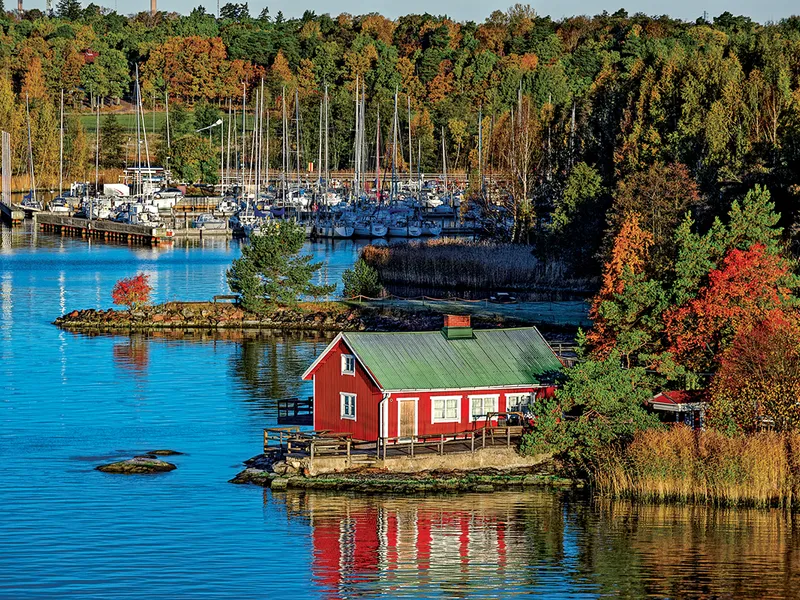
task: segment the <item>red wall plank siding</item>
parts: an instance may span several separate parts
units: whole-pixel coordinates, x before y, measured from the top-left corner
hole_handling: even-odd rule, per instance
[[[314,430],[325,429],[336,432],[351,432],[354,439],[373,441],[379,438],[379,416],[378,409],[382,394],[362,365],[356,362],[355,375],[346,375],[341,373],[341,355],[349,353],[344,342],[340,340],[318,366],[314,374]],[[340,392],[355,393],[357,397],[356,406],[356,420],[341,418]]]
[[[465,390],[438,392],[426,392],[392,393],[388,406],[389,418],[388,437],[399,437],[398,404],[400,400],[417,398],[417,435],[427,435],[450,434],[468,431],[483,425],[483,420],[475,424],[472,419],[469,396],[486,396],[499,395],[498,402],[498,411],[503,412],[507,409],[506,398],[508,394],[536,392],[536,398],[550,397],[554,393],[555,387],[544,387],[525,386],[513,388],[488,390]],[[432,423],[432,397],[438,396],[461,396],[460,405],[460,420],[456,422]]]

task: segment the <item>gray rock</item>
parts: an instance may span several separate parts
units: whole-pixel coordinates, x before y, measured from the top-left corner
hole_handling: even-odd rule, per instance
[[[125,474],[150,474],[170,471],[176,469],[176,465],[168,462],[146,456],[136,456],[134,458],[98,466],[95,469],[106,473]]]
[[[287,489],[289,480],[285,478],[276,478],[271,481],[270,489],[274,491],[283,491]]]

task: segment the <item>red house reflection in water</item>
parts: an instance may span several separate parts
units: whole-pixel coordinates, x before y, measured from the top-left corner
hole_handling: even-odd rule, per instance
[[[389,594],[406,590],[406,583],[418,588],[430,585],[442,591],[468,593],[466,589],[452,588],[469,582],[471,592],[477,591],[475,577],[486,578],[487,584],[506,567],[509,560],[506,525],[509,514],[489,504],[482,506],[482,498],[474,496],[451,498],[421,498],[410,503],[407,499],[381,499],[379,503],[366,499],[317,496],[307,496],[313,531],[313,576],[318,583],[332,598],[356,594],[360,584],[379,582],[381,591]],[[331,507],[332,502],[346,502],[346,506]],[[313,508],[316,503],[328,504],[320,510]],[[375,586],[366,586],[373,592]]]

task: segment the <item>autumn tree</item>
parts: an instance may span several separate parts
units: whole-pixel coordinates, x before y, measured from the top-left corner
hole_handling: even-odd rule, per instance
[[[149,301],[152,288],[149,283],[149,276],[141,273],[133,277],[120,279],[115,284],[112,290],[112,297],[114,304],[128,307],[129,312],[138,309],[146,305]]]
[[[740,329],[729,348],[723,353],[720,368],[713,380],[710,392],[712,401],[709,422],[713,426],[724,430],[750,432],[765,426],[781,431],[796,430],[800,425],[800,326],[797,321],[797,315],[774,312],[751,327]]]
[[[697,206],[700,201],[699,191],[687,168],[680,164],[672,164],[668,165],[657,163],[645,171],[632,174],[619,182],[613,198],[613,209],[614,221],[618,222],[631,214],[639,215],[641,226],[653,236],[652,258],[648,268],[654,273],[669,267],[674,257],[674,249],[673,238],[676,228],[687,211]]]
[[[800,287],[800,282],[793,272],[793,263],[776,254],[770,254],[763,244],[755,244],[747,250],[732,249],[725,257],[720,266],[709,273],[708,284],[701,289],[696,297],[681,306],[669,310],[665,316],[666,333],[670,343],[670,350],[684,363],[698,370],[715,368],[722,354],[740,331],[747,330],[777,311],[792,310],[798,303],[793,293]]]
[[[640,227],[638,215],[632,214],[625,219],[619,232],[615,238],[609,259],[604,266],[601,289],[593,300],[589,315],[594,324],[587,336],[587,341],[597,355],[606,357],[614,348],[621,347],[629,363],[631,354],[647,346],[652,332],[641,331],[643,315],[651,330],[657,330],[657,326],[648,312],[655,305],[661,303],[662,290],[658,283],[647,280],[645,274],[653,244],[653,235]]]

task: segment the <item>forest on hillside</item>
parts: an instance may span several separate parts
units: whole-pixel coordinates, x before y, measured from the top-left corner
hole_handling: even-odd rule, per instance
[[[521,4],[492,14],[482,23],[455,21],[443,16],[409,15],[393,20],[377,15],[318,15],[308,11],[298,20],[268,13],[251,15],[246,4],[225,4],[219,19],[199,7],[187,15],[161,12],[123,16],[91,4],[83,10],[77,0],[61,0],[51,16],[34,9],[21,14],[4,13],[0,38],[0,125],[12,134],[15,173],[27,169],[26,98],[29,104],[35,168],[50,182],[58,169],[59,101],[63,89],[66,106],[66,168],[70,179],[88,179],[94,171],[94,138],[79,115],[102,103],[101,167],[120,167],[125,160],[124,133],[118,121],[105,116],[133,97],[135,68],[139,71],[144,110],[162,110],[168,95],[173,139],[185,156],[172,165],[213,182],[219,171],[217,141],[194,131],[237,109],[240,115],[243,93],[252,114],[254,94],[264,85],[265,111],[270,114],[271,167],[280,167],[281,100],[285,97],[291,116],[299,99],[302,165],[317,160],[320,104],[326,86],[329,94],[331,169],[352,169],[356,81],[366,98],[366,140],[374,140],[380,110],[382,140],[389,141],[394,97],[398,93],[400,143],[421,144],[421,171],[441,172],[444,143],[449,169],[501,182],[500,200],[511,203],[517,224],[512,235],[568,262],[578,271],[599,273],[598,248],[608,248],[624,213],[639,213],[659,252],[665,252],[684,213],[690,210],[701,228],[726,215],[733,200],[760,183],[768,189],[789,235],[793,230],[800,180],[800,16],[765,25],[729,13],[695,22],[617,12],[552,20]],[[153,154],[165,157],[163,135],[152,136]],[[481,165],[476,148],[482,137]]]

